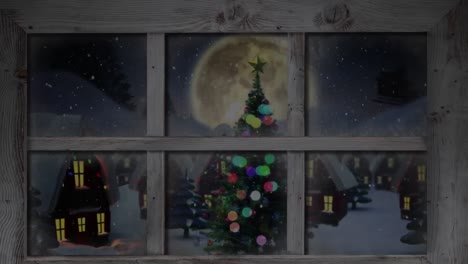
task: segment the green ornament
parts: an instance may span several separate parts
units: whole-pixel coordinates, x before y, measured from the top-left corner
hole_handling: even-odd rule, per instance
[[[242,210],[242,216],[248,218],[246,217],[250,217],[252,215],[252,211],[251,208],[247,207],[244,207]]]
[[[270,154],[266,154],[264,158],[265,162],[270,165],[271,163],[272,165],[275,161],[275,156],[273,154],[269,153]]]
[[[244,157],[236,155],[232,158],[232,162],[234,166],[241,168],[245,167],[247,165],[247,161]]]

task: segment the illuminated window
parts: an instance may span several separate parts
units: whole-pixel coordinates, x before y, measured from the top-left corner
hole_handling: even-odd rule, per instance
[[[212,200],[212,195],[206,194],[204,196],[205,203],[209,206],[207,207],[211,207],[212,205],[211,198]]]
[[[306,206],[311,207],[313,203],[313,197],[311,196],[307,196],[306,199]]]
[[[377,176],[377,184],[382,184],[382,176]]]
[[[364,176],[364,184],[369,184],[369,176]]]
[[[75,187],[80,188],[84,187],[84,162],[82,161],[73,161],[73,165],[75,181]]]
[[[147,193],[143,194],[143,208],[147,208],[147,194],[145,194]]]
[[[426,167],[425,165],[421,165],[417,167],[418,169],[418,181],[421,182],[425,182],[426,178]]]
[[[322,211],[326,212],[331,213],[333,212],[333,196],[324,196],[324,210]]]
[[[86,230],[85,231],[86,223],[86,218],[84,217],[80,217],[76,220],[78,220],[78,231],[81,232],[85,232]]]
[[[410,210],[410,197],[404,197],[404,208],[402,209],[406,210]]]
[[[388,168],[393,168],[394,166],[394,158],[388,158],[387,160],[387,164]]]
[[[63,218],[59,218],[61,219],[55,219],[56,231],[57,240],[60,241],[66,240],[65,239],[65,219]]]
[[[98,233],[98,235],[106,234],[105,233],[105,213],[98,213],[97,216]]]
[[[354,168],[357,169],[360,167],[360,158],[358,157],[354,157]]]
[[[225,161],[221,161],[221,171],[222,175],[226,175],[227,173]]]
[[[314,175],[314,160],[312,159],[310,160],[309,161],[308,165],[309,173],[308,175],[311,179]]]

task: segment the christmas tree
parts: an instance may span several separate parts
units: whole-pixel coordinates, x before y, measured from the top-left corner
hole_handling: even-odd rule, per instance
[[[183,238],[189,238],[189,229],[199,229],[206,228],[206,220],[202,217],[206,214],[205,207],[201,201],[201,197],[193,191],[195,188],[193,180],[188,177],[186,172],[185,178],[179,183],[180,189],[174,193],[170,199],[169,210],[168,228],[171,229],[182,228],[184,231]]]
[[[221,160],[220,176],[218,181],[219,187],[216,193],[216,198],[209,209],[211,217],[210,222],[211,231],[206,249],[208,252],[220,254],[237,254],[241,253],[250,254],[269,253],[283,246],[284,241],[280,238],[285,235],[286,200],[285,195],[285,176],[283,161],[272,153],[263,154],[255,153],[247,153],[243,155],[236,154],[218,155]],[[249,93],[244,113],[236,125],[236,135],[247,136],[267,136],[274,135],[277,129],[276,122],[272,117],[273,113],[261,88],[260,77],[265,63],[257,56],[257,61],[249,64],[253,67],[254,77],[253,88]]]

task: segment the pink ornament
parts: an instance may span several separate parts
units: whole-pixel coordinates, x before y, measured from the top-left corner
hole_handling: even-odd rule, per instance
[[[259,235],[258,237],[257,235],[256,241],[259,246],[262,246],[266,244],[267,240],[265,236],[263,235]]]
[[[264,187],[265,192],[269,192],[269,193],[273,192],[274,186],[273,182],[269,181],[268,181],[266,182],[265,182],[263,187]]]
[[[230,224],[230,231],[234,233],[235,233],[239,232],[240,228],[240,225],[236,222],[234,222]]]
[[[250,131],[245,131],[241,133],[242,138],[243,137],[247,137],[251,136]]]
[[[263,123],[267,126],[271,126],[269,125],[273,124],[273,119],[271,115],[266,115],[263,120]]]

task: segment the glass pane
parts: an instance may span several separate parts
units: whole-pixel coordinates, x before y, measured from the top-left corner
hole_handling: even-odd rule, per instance
[[[167,114],[167,135],[174,136],[275,136],[286,135],[287,97],[287,86],[288,44],[286,36],[270,35],[227,35],[186,34],[182,35],[169,35],[167,41]]]
[[[286,246],[286,187],[287,182],[286,171],[286,155],[282,153],[252,152],[234,153],[224,152],[222,153],[170,153],[168,157],[167,176],[167,192],[166,225],[167,253],[171,255],[198,255],[261,254],[285,254]]]
[[[307,225],[306,248],[308,254],[328,255],[341,254],[371,255],[408,254],[425,254],[427,225],[426,212],[426,162],[424,154],[408,153],[347,153],[343,154],[327,153],[318,154],[310,152],[307,156],[306,175],[306,221]]]
[[[30,154],[29,167],[28,210],[28,254],[34,256],[57,255],[144,255],[146,248],[146,231],[145,227],[146,211],[146,155],[142,153],[93,153],[89,152],[69,153],[57,153],[35,152]]]
[[[32,35],[29,39],[29,53],[28,57],[29,65],[29,136],[143,136],[146,132],[146,39],[145,35],[111,35],[91,34],[61,35]]]
[[[308,36],[308,66],[307,77],[308,123],[307,127],[309,136],[424,136],[426,132],[426,38],[425,34],[313,34]]]

